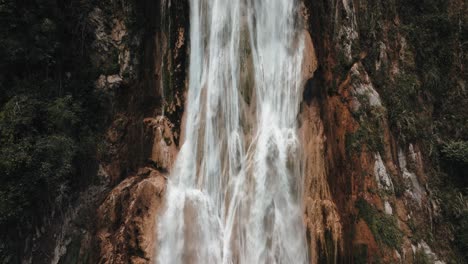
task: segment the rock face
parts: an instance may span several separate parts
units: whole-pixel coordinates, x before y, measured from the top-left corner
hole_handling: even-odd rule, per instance
[[[163,203],[167,176],[177,155],[181,133],[186,73],[186,47],[188,10],[188,2],[183,1],[172,4],[168,1],[126,1],[117,3],[113,1],[103,1],[86,5],[81,11],[88,30],[93,36],[93,43],[88,43],[91,50],[93,64],[102,69],[95,82],[95,88],[106,95],[111,108],[112,116],[98,151],[99,169],[95,185],[79,195],[77,203],[90,196],[85,206],[70,209],[59,237],[53,238],[53,230],[46,230],[47,235],[44,239],[51,240],[55,246],[51,263],[153,263],[155,251],[157,217]],[[34,259],[34,263],[49,263],[47,259],[38,260]]]
[[[305,85],[298,127],[305,159],[303,194],[304,215],[311,263],[417,263],[419,256],[424,253],[436,264],[460,259],[449,240],[455,236],[447,224],[440,220],[440,201],[436,199],[430,186],[431,164],[420,140],[404,141],[390,119],[392,107],[387,100],[388,81],[393,84],[407,68],[414,68],[414,52],[404,35],[395,1],[376,3],[372,1],[318,1],[303,1],[302,13],[305,19],[305,45],[302,74]],[[167,177],[176,158],[183,136],[181,132],[185,103],[188,30],[188,3],[183,1],[143,1],[110,19],[98,8],[93,9],[88,16],[95,26],[96,41],[93,45],[96,50],[96,63],[106,63],[106,54],[113,50],[117,53],[119,71],[111,74],[102,74],[96,81],[96,87],[113,95],[114,115],[106,135],[106,148],[99,157],[105,196],[96,203],[94,212],[96,224],[79,239],[80,251],[93,251],[85,260],[67,263],[153,263],[155,257],[157,217],[163,204]],[[146,26],[139,30],[130,29],[124,20],[136,14],[140,15]],[[55,263],[66,263],[67,253],[60,253],[61,259]]]
[[[130,32],[127,36],[123,30],[127,27],[118,22],[111,33],[111,38],[126,39],[121,36],[141,38],[139,46],[124,48],[119,60],[121,69],[142,66],[141,80],[132,79],[132,73],[126,78],[115,76],[100,77],[96,85],[102,89],[115,89],[116,85],[124,84],[124,89],[116,90],[117,110],[114,120],[107,133],[108,153],[101,162],[109,181],[115,184],[97,210],[97,221],[93,240],[96,246],[93,261],[97,263],[154,263],[157,233],[156,229],[158,216],[163,204],[167,176],[171,169],[177,155],[181,134],[182,116],[184,104],[183,92],[185,88],[186,32],[186,14],[188,7],[186,2],[171,4],[165,1],[144,1],[134,6],[132,11],[143,16],[142,20],[151,17],[150,24],[141,32]],[[143,49],[143,56],[126,62],[127,54]]]
[[[157,171],[150,168],[143,168],[137,174],[126,179],[113,189],[101,205],[97,211],[97,239],[100,252],[98,263],[130,263],[134,264],[149,263],[154,259],[155,245],[155,228],[158,212],[162,205],[166,184],[166,178]]]
[[[97,259],[98,263],[132,263],[136,264],[147,263],[153,263],[156,246],[157,229],[156,228],[158,216],[163,204],[166,185],[167,175],[173,164],[178,151],[175,145],[172,130],[174,126],[167,118],[161,116],[154,118],[145,118],[144,122],[149,132],[148,138],[151,138],[152,150],[148,158],[150,167],[141,167],[135,175],[130,175],[110,191],[106,198],[99,207],[97,211],[97,229],[95,237],[98,248]]]
[[[150,159],[153,163],[157,165],[160,170],[168,171],[171,169],[176,157],[178,150],[175,143],[175,137],[172,133],[174,126],[165,116],[159,116],[155,118],[148,118],[144,119],[145,124],[150,127],[153,131],[154,136],[152,145],[153,143]]]
[[[342,250],[342,227],[339,213],[331,195],[330,188],[327,179],[327,173],[324,152],[325,143],[324,128],[320,118],[320,110],[317,101],[315,100],[309,105],[304,105],[301,117],[301,126],[300,130],[301,140],[304,147],[305,170],[304,194],[305,221],[309,240],[309,254],[311,262],[315,263],[336,257],[339,250]]]
[[[409,83],[416,86],[417,82],[397,82],[402,75],[407,81],[409,72],[414,74],[415,54],[407,40],[408,35],[401,24],[408,6],[398,1],[375,3],[371,1],[305,1],[306,8],[310,13],[309,20],[310,32],[317,51],[318,69],[306,87],[304,100],[309,103],[301,115],[308,116],[314,108],[316,124],[323,123],[323,136],[316,140],[315,146],[323,141],[324,165],[327,182],[330,191],[329,198],[336,210],[341,228],[342,251],[338,251],[338,261],[345,263],[367,263],[371,262],[392,263],[412,263],[420,261],[421,255],[415,248],[422,244],[421,237],[443,235],[435,231],[429,231],[431,226],[437,225],[439,229],[447,231],[447,223],[433,223],[432,217],[440,214],[440,210],[433,206],[436,199],[431,188],[441,188],[430,185],[431,177],[438,177],[433,173],[429,176],[433,165],[428,160],[429,152],[420,151],[429,142],[414,138],[409,142],[402,139],[405,133],[395,115],[399,106],[390,98],[401,96]],[[458,261],[452,243],[435,239],[429,247],[433,251],[419,249],[432,261]],[[321,173],[316,166],[306,177],[306,189],[309,177],[316,180]],[[411,118],[408,112],[417,105],[407,104],[401,114],[402,119]],[[419,97],[416,104],[432,104]],[[313,155],[315,148],[307,148],[305,155]],[[304,134],[321,134],[310,129]],[[321,164],[317,158],[321,154],[315,154],[314,163]],[[329,212],[323,210],[324,220]],[[396,95],[391,93],[392,88],[397,90]],[[306,201],[306,217],[309,215]],[[313,224],[314,228],[325,224]],[[395,125],[401,129],[395,131]]]

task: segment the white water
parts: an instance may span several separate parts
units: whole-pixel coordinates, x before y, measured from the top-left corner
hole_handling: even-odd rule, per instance
[[[302,218],[302,161],[296,122],[302,90],[300,81],[303,44],[303,37],[295,27],[296,5],[294,0],[190,0],[191,7],[190,22],[190,78],[186,109],[185,140],[171,174],[166,195],[166,208],[159,220],[157,262],[162,264],[183,263],[306,263],[308,258],[304,224]],[[245,76],[251,76],[251,82]]]

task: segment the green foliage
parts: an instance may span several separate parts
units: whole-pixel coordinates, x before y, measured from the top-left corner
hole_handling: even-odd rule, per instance
[[[418,220],[414,218],[410,218],[407,223],[412,233],[411,239],[414,243],[418,243],[422,240],[428,241],[432,241],[432,232],[427,232],[427,228],[424,228],[424,224],[416,221]]]
[[[463,61],[458,59],[459,54],[458,46],[464,41],[459,31],[466,27],[466,20],[463,24],[458,18],[463,11],[459,14],[450,13],[447,1],[442,0],[404,1],[397,1],[398,10],[403,22],[402,31],[409,41],[414,52],[416,67],[410,68],[403,61],[403,66],[407,72],[413,74],[419,81],[419,88],[418,97],[427,104],[433,104],[433,111],[432,116],[435,127],[439,135],[466,139],[468,126],[468,114],[464,111],[460,111],[460,107],[468,103],[468,94],[457,81],[463,74]],[[408,86],[408,81],[403,80],[396,80],[401,83],[403,87]],[[420,120],[421,116],[416,113],[415,120]],[[388,104],[393,105],[394,100]],[[410,106],[403,109],[411,109]],[[403,130],[402,134],[407,133]],[[426,120],[422,120],[424,124]]]
[[[439,190],[438,194],[444,217],[454,230],[456,235],[455,244],[458,248],[460,253],[468,260],[467,250],[468,246],[468,224],[465,220],[467,207],[465,198],[468,181],[466,174],[468,167],[468,111],[464,111],[464,107],[468,104],[468,92],[464,87],[463,81],[466,77],[466,47],[462,47],[466,40],[467,19],[463,19],[465,10],[461,8],[457,9],[450,6],[450,1],[440,0],[397,0],[397,6],[403,26],[402,31],[412,47],[414,53],[415,67],[405,69],[417,76],[420,84],[420,91],[418,97],[427,105],[430,111],[426,116],[430,115],[431,122],[421,119],[419,114],[415,115],[416,124],[422,123],[422,128],[429,132],[422,140],[423,146],[430,146],[430,152],[435,171],[433,179]],[[409,110],[411,105],[404,107]]]
[[[468,260],[468,210],[465,210],[462,216],[460,223],[457,228],[456,236],[456,240],[455,242],[460,252],[462,252],[463,257],[467,260]]]
[[[416,112],[418,110],[413,107],[418,105],[417,99],[420,89],[417,78],[413,75],[406,74],[402,74],[397,76],[395,83],[395,90],[398,94],[398,97],[392,95],[389,99],[391,106],[389,112],[389,119],[391,123],[405,140],[406,138],[413,140],[417,137],[418,127],[417,123],[418,119]]]
[[[432,263],[432,262],[427,254],[422,250],[417,250],[415,254],[414,260],[414,264],[428,264]]]
[[[394,217],[383,213],[379,212],[362,198],[361,198],[356,201],[355,207],[359,210],[359,217],[363,219],[367,223],[375,238],[379,243],[382,243],[392,248],[396,249],[400,248],[401,243],[402,239],[402,235],[397,225],[397,223]]]
[[[362,123],[356,132],[352,133],[346,135],[346,148],[348,151],[348,153],[356,152],[358,153],[362,150],[362,146],[367,146],[369,151],[376,152],[380,152],[383,148],[383,141],[382,134],[378,134],[381,127],[375,126],[375,123]]]
[[[432,152],[436,140],[432,138],[438,128],[453,135],[465,135],[468,128],[468,116],[466,111],[459,111],[460,107],[468,102],[466,91],[456,81],[456,76],[463,76],[463,65],[456,65],[462,61],[456,58],[460,39],[461,35],[457,30],[463,31],[464,24],[458,18],[461,14],[449,14],[447,1],[439,0],[408,1],[398,0],[384,3],[377,2],[373,3],[363,2],[356,7],[361,11],[358,23],[361,42],[361,50],[366,51],[367,55],[363,62],[364,66],[374,81],[388,110],[388,117],[392,129],[398,136],[401,143],[405,143],[426,140],[425,145]],[[387,76],[391,74],[388,62],[379,60],[380,40],[388,40],[384,43],[388,49],[401,49],[400,73],[392,80]],[[390,23],[398,13],[403,25],[399,26]],[[408,45],[402,46],[400,36],[404,36]],[[380,62],[380,68],[376,68],[376,62]]]
[[[439,188],[433,190],[434,196],[440,205],[444,217],[452,230],[455,237],[454,243],[452,245],[454,249],[457,248],[460,253],[459,258],[464,258],[466,263],[468,259],[468,201],[467,196],[468,188],[461,191],[454,184],[450,179],[452,178],[445,175],[444,178],[447,179],[444,185]]]
[[[452,66],[452,61],[454,54],[452,46],[455,40],[454,30],[458,28],[455,22],[451,21],[447,10],[448,2],[443,0],[432,0],[416,1],[399,1],[399,11],[405,23],[403,28],[414,47],[418,69],[423,81],[423,86],[436,95],[441,95],[447,89],[446,85],[450,83],[447,78]]]
[[[442,148],[441,152],[444,158],[455,163],[464,164],[468,164],[468,142],[466,141],[451,141],[449,142],[444,144]]]
[[[443,209],[445,223],[450,223],[457,234],[455,243],[459,248],[461,253],[467,252],[464,233],[463,222],[460,217],[462,209],[458,193],[465,193],[468,182],[466,175],[467,167],[468,111],[463,111],[468,103],[468,91],[466,87],[466,55],[467,27],[466,10],[446,0],[398,0],[394,1],[364,1],[356,4],[360,45],[360,49],[368,55],[361,61],[378,91],[387,110],[389,124],[400,145],[405,146],[409,143],[418,143],[427,164],[433,170],[429,178],[432,190],[435,183],[441,190],[440,204]],[[347,146],[359,149],[369,134],[359,129],[355,134],[347,136]],[[403,191],[402,185],[395,182],[395,193]],[[394,72],[395,58],[398,58],[398,74]],[[381,60],[383,44],[385,53],[387,59]]]
[[[99,69],[94,68],[84,44],[92,43],[90,28],[85,25],[83,17],[90,11],[90,1],[70,1],[34,0],[32,1],[0,1],[0,8],[0,230],[0,263],[14,263],[19,262],[15,257],[22,248],[21,242],[42,222],[43,217],[50,214],[53,209],[63,207],[72,197],[72,190],[78,190],[88,184],[92,175],[89,169],[94,163],[99,132],[105,125],[107,119],[106,96],[94,90],[94,83]]]
[[[79,146],[72,134],[75,132],[73,124],[76,124],[80,109],[75,105],[71,107],[65,107],[64,102],[71,98],[62,98],[49,102],[44,102],[22,96],[13,98],[7,102],[0,113],[0,164],[0,180],[2,184],[0,188],[0,225],[12,223],[30,216],[28,210],[41,212],[49,207],[49,203],[59,196],[63,190],[61,186],[74,171],[74,162]],[[62,110],[63,115],[58,114],[61,106]]]
[[[431,129],[429,117],[426,116],[425,109],[420,99],[421,97],[421,87],[416,75],[403,72],[396,76],[395,80],[388,82],[382,92],[382,97],[387,108],[388,112],[388,119],[392,130],[396,132],[402,143],[407,143],[427,137],[427,132]]]
[[[440,163],[441,167],[445,172],[449,179],[455,183],[456,188],[464,189],[468,187],[468,178],[466,177],[466,173],[468,170],[468,141],[460,140],[451,140],[440,144]]]
[[[359,152],[362,150],[362,146],[367,146],[367,150],[374,152],[383,152],[384,141],[383,137],[384,133],[383,128],[383,117],[385,113],[385,109],[378,106],[371,106],[367,96],[358,96],[358,99],[361,105],[357,113],[354,113],[355,118],[358,119],[360,125],[356,132],[346,135],[346,148],[349,154],[353,152]]]
[[[363,244],[358,244],[360,245],[355,245],[353,249],[353,263],[358,264],[364,264],[368,263],[368,249],[367,245]]]

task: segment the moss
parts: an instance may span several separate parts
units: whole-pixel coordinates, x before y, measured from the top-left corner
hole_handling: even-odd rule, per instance
[[[381,85],[380,93],[387,110],[386,114],[390,128],[395,134],[399,142],[403,145],[408,144],[412,142],[423,141],[422,147],[428,150],[434,149],[434,140],[431,139],[434,133],[434,126],[431,114],[431,107],[424,103],[424,99],[427,93],[421,88],[421,84],[416,74],[403,71],[396,76],[394,80],[386,80]]]
[[[364,134],[362,130],[358,129],[359,130],[354,133],[347,133],[345,137],[345,141],[347,153],[350,157],[353,152],[357,152],[358,153],[362,151],[362,146],[361,142],[365,139]]]
[[[398,0],[393,1],[369,3],[365,1],[356,5],[359,16],[357,17],[361,48],[368,55],[362,60],[364,65],[388,110],[388,119],[391,130],[400,146],[405,146],[409,143],[417,143],[424,157],[425,169],[434,171],[429,178],[431,190],[437,185],[441,190],[440,204],[444,213],[443,219],[436,222],[442,226],[449,225],[456,235],[458,243],[463,244],[463,226],[456,203],[456,193],[465,191],[468,185],[465,149],[460,142],[464,142],[468,137],[468,111],[462,110],[468,101],[468,94],[462,84],[466,69],[461,47],[466,37],[467,20],[462,20],[464,9],[458,8],[449,1],[439,0]],[[355,135],[347,135],[347,146],[354,147],[359,150],[367,135],[361,130]],[[380,69],[376,67],[379,57],[381,41],[385,46],[389,61],[380,61]],[[430,235],[421,229],[423,234],[417,234],[418,223],[411,223],[410,227],[413,231],[415,237]],[[396,195],[400,197],[404,190],[404,185],[394,181]],[[385,68],[387,64],[394,64],[398,58],[399,73],[395,74],[390,67]],[[468,246],[459,246],[459,253],[468,252]],[[399,21],[398,25],[392,22],[397,16]],[[450,242],[437,242],[445,246]]]
[[[418,243],[419,241],[424,240],[430,241],[430,232],[427,232],[427,230],[425,227],[425,225],[419,225],[415,222],[414,218],[410,218],[407,223],[412,233],[412,235],[411,239],[414,243]]]
[[[353,263],[356,264],[364,264],[368,263],[368,248],[366,244],[357,244],[359,245],[354,245],[353,252]]]
[[[394,188],[394,193],[397,198],[398,198],[402,197],[405,191],[405,186],[402,178],[400,177],[392,177]]]
[[[384,97],[389,107],[388,115],[391,128],[396,132],[403,143],[409,142],[421,137],[423,131],[427,131],[427,127],[424,127],[424,119],[422,115],[423,108],[418,101],[418,97],[420,94],[420,85],[417,78],[414,74],[402,73],[396,77],[394,82],[387,86],[384,93]]]
[[[354,152],[358,153],[362,151],[362,146],[366,146],[368,151],[377,152],[383,152],[384,148],[384,139],[383,122],[386,111],[384,108],[377,106],[371,106],[369,102],[368,96],[364,95],[357,96],[357,97],[361,105],[358,111],[354,113],[354,117],[359,121],[360,126],[356,132],[347,134],[345,140],[346,147],[349,156]]]
[[[402,236],[397,226],[397,223],[394,217],[382,214],[381,214],[376,217],[375,222],[374,232],[377,232],[379,240],[380,240],[386,245],[396,249],[400,247],[401,243]]]
[[[427,254],[422,250],[417,250],[415,254],[414,260],[414,264],[428,264],[432,263],[432,262]]]
[[[401,244],[402,236],[401,232],[398,228],[396,220],[393,216],[384,214],[384,213],[378,211],[362,198],[361,198],[356,201],[355,207],[359,210],[359,217],[361,218],[367,223],[375,238],[379,243],[390,247],[396,249],[400,248]]]
[[[359,198],[356,202],[355,206],[359,211],[359,212],[358,216],[363,219],[367,222],[372,222],[373,215],[375,214],[375,210],[367,201],[362,198]]]

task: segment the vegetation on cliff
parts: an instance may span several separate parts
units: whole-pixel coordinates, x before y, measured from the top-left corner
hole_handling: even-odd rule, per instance
[[[104,126],[106,119],[105,109],[106,103],[105,96],[94,89],[94,81],[98,76],[89,59],[85,44],[90,42],[90,37],[84,23],[83,14],[87,6],[75,1],[1,1],[0,7],[0,188],[0,263],[18,263],[24,240],[36,227],[49,221],[48,217],[52,211],[58,210],[57,214],[68,203],[69,199],[92,180],[90,176],[96,168],[96,160],[97,132]]]
[[[110,6],[119,5],[121,10],[134,1],[63,1],[41,0],[13,1],[0,1],[0,263],[18,263],[31,243],[27,241],[45,222],[50,221],[52,213],[60,214],[62,208],[85,186],[95,179],[97,149],[101,140],[100,132],[108,125],[108,96],[94,87],[100,74],[108,75],[119,74],[119,53],[114,47],[102,58],[95,54],[99,52],[92,44],[96,36],[88,22],[89,16],[98,5],[105,14],[114,12]],[[424,238],[429,243],[438,241],[436,232],[446,232],[441,226],[450,226],[442,242],[455,249],[462,258],[468,259],[468,117],[468,91],[466,87],[467,29],[466,3],[458,0],[392,0],[388,1],[344,1],[357,10],[356,21],[358,35],[351,46],[352,61],[338,52],[330,86],[328,97],[338,95],[339,75],[347,75],[354,62],[360,63],[369,76],[382,101],[382,106],[371,105],[367,96],[359,96],[360,109],[352,114],[359,125],[354,132],[346,135],[344,142],[350,163],[350,156],[363,151],[384,154],[385,148],[389,148],[384,135],[387,123],[396,142],[394,152],[413,143],[422,149],[432,208],[426,210],[435,213],[433,218],[425,218],[433,229],[418,226],[417,215],[407,223],[413,233],[412,244]],[[401,249],[403,236],[398,216],[386,214],[369,201],[359,198],[355,204],[358,219],[364,220],[381,248]],[[307,6],[317,8],[316,15],[310,19],[316,23],[314,40],[321,58],[316,80],[324,78],[329,58],[324,59],[323,49],[330,48],[333,58],[346,36],[331,45],[325,35],[337,28],[349,26],[345,12],[337,18],[326,21],[327,17],[338,12],[326,1],[310,1]],[[175,62],[172,50],[163,57],[164,66],[161,72],[164,93],[170,103],[178,100],[169,92],[178,90],[181,99],[185,85],[185,54]],[[145,27],[144,34],[154,34],[160,18],[154,10],[160,11],[159,1],[147,1],[137,15],[123,15],[128,31]],[[188,9],[185,5],[174,5],[166,12],[175,21],[163,23],[162,31],[169,31],[169,46],[160,45],[157,49],[173,49],[180,32],[173,30],[187,25]],[[152,112],[148,105],[159,104],[159,97],[149,96],[141,103],[128,92],[118,100],[125,101],[133,100],[142,112]],[[335,196],[349,198],[346,188],[354,183],[343,176],[338,181],[330,180],[331,188],[343,192]],[[364,244],[354,254],[354,263],[366,263],[373,250]],[[141,62],[146,75],[154,79],[153,56],[146,56]],[[180,121],[183,111],[183,105],[172,111],[169,104],[163,107],[171,120]],[[415,263],[431,263],[430,258],[419,248],[414,257]],[[402,184],[393,179],[397,198],[403,194]],[[330,162],[330,170],[349,169],[343,164]],[[347,219],[343,207],[338,207],[345,223]],[[324,122],[332,122],[325,119],[327,110],[322,109]],[[393,193],[385,193],[386,198],[392,198]],[[326,134],[329,139],[334,139],[335,135]],[[336,111],[329,116],[336,115],[343,113]],[[130,71],[120,74],[124,78]],[[333,153],[333,149],[328,147],[327,152]],[[320,100],[332,100],[323,96]],[[336,140],[330,144],[342,144]],[[113,156],[107,152],[109,161]]]
[[[408,38],[413,47],[414,55],[414,67],[411,72],[418,78],[421,85],[419,95],[425,107],[425,116],[421,118],[416,117],[416,125],[421,124],[421,133],[415,139],[421,141],[432,161],[434,168],[432,186],[438,193],[437,195],[441,202],[445,220],[451,224],[455,234],[455,245],[468,261],[468,224],[466,220],[468,216],[468,182],[466,173],[468,169],[468,112],[464,109],[468,102],[468,92],[466,88],[467,75],[466,70],[467,48],[466,44],[468,23],[466,13],[467,5],[457,1],[426,0],[424,1],[398,1],[398,10],[401,15],[404,33]],[[412,105],[408,105],[406,109],[411,109]]]
[[[468,93],[466,86],[467,27],[466,4],[461,1],[427,0],[419,1],[414,0],[406,1],[397,0],[384,3],[362,3],[359,10],[362,12],[358,18],[359,36],[359,51],[365,51],[367,56],[363,59],[363,63],[381,96],[390,128],[397,141],[398,146],[404,148],[409,144],[419,144],[425,158],[426,172],[428,176],[428,187],[431,191],[430,198],[440,205],[442,214],[435,224],[448,224],[456,235],[452,245],[458,247],[458,251],[466,258],[468,235],[467,231],[468,201],[468,182],[466,176],[468,169],[468,112],[464,109],[468,102]],[[362,120],[358,131],[374,131],[375,125],[367,118]],[[380,135],[380,131],[376,130],[373,136],[371,132],[366,134],[367,144],[372,151],[376,151],[371,139]],[[435,231],[430,231],[426,238],[434,240]],[[350,141],[350,145],[362,146],[359,142]]]

